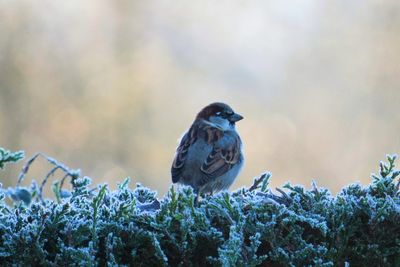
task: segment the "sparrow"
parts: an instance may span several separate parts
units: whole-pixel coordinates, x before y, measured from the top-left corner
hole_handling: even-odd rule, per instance
[[[200,195],[211,194],[219,191],[228,189],[238,175],[243,165],[244,159],[242,152],[242,144],[241,139],[235,127],[237,122],[244,118],[233,111],[231,107],[223,103],[216,102],[204,107],[197,115],[189,130],[182,137],[179,146],[177,147],[175,156],[171,168],[172,182],[191,186],[197,195],[196,203]]]

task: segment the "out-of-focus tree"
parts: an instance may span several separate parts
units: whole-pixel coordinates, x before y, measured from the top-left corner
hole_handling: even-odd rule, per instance
[[[400,4],[393,0],[360,2],[353,0],[342,2],[296,1],[288,5],[280,1],[230,2],[186,2],[83,1],[73,0],[65,2],[43,1],[39,3],[23,0],[1,2],[0,8],[0,142],[12,149],[25,149],[28,155],[40,150],[73,166],[79,166],[97,182],[121,180],[126,176],[165,193],[170,183],[169,169],[177,140],[201,107],[215,100],[228,102],[247,118],[237,126],[245,142],[246,166],[234,187],[249,184],[252,178],[267,168],[274,173],[276,186],[286,180],[308,184],[313,177],[320,184],[337,190],[351,180],[369,181],[369,168],[386,153],[398,152],[400,147],[398,135],[400,116],[397,106],[400,101],[400,64]],[[9,170],[5,177],[15,177],[16,170]],[[6,187],[16,181],[1,181]],[[35,175],[44,175],[38,166]]]

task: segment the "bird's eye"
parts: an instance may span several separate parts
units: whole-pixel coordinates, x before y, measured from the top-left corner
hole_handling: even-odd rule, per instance
[[[233,115],[233,112],[232,111],[228,111],[225,113],[229,116]]]
[[[215,114],[218,116],[222,115],[221,114],[221,112],[216,112]]]

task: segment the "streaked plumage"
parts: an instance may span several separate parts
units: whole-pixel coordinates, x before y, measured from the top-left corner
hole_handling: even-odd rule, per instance
[[[243,164],[242,145],[241,140],[235,128],[235,123],[243,118],[238,114],[234,113],[232,109],[227,105],[223,103],[213,103],[202,109],[189,129],[182,138],[176,152],[175,158],[172,165],[171,171],[173,183],[178,183],[192,186],[197,193],[213,193],[222,190],[228,189],[237,176]]]

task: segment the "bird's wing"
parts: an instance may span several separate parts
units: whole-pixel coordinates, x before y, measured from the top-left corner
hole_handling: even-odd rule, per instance
[[[175,183],[179,181],[183,166],[187,157],[188,151],[190,146],[196,141],[197,137],[197,127],[196,125],[192,125],[192,127],[186,132],[182,138],[180,143],[176,151],[175,157],[171,168],[172,181]]]
[[[204,184],[211,180],[223,175],[227,172],[241,160],[241,155],[240,157],[241,149],[241,142],[240,137],[236,134],[232,135],[234,136],[229,136],[225,142],[222,142],[222,139],[215,143],[213,149],[201,167],[201,171],[206,174],[206,178],[201,183]]]

